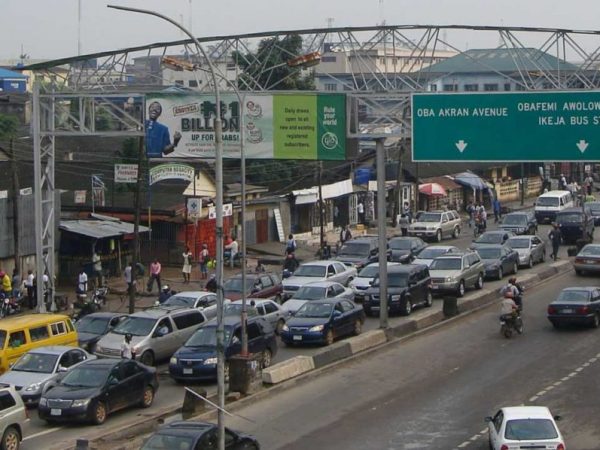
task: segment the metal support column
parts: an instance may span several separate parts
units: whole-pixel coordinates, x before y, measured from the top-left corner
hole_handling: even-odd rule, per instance
[[[386,198],[385,175],[385,159],[384,138],[377,138],[376,143],[377,186],[377,218],[379,243],[379,284],[380,306],[380,328],[388,328],[388,308],[387,285],[387,247],[386,224]]]

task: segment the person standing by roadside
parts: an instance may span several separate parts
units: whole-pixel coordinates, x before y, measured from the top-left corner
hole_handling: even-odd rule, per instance
[[[590,173],[588,173],[584,181],[584,185],[586,189],[586,195],[589,195],[587,196],[593,195],[593,188],[594,180]]]
[[[555,262],[558,258],[558,254],[561,241],[561,235],[560,230],[557,223],[552,223],[552,228],[547,235],[551,242],[553,251],[551,257]]]
[[[12,279],[12,297],[16,299],[17,297],[18,299],[20,292],[21,294],[21,279],[18,268],[14,268],[13,270]]]
[[[362,200],[359,200],[357,206],[357,211],[358,219],[359,223],[364,225],[365,223],[365,211],[364,206]]]
[[[3,272],[5,271],[0,271],[0,276],[2,288],[2,290],[6,297],[10,297],[12,294],[12,285],[11,278],[8,273]]]
[[[161,286],[161,280],[160,276],[162,268],[160,263],[156,257],[152,263],[151,262],[150,269],[150,276],[147,287],[148,292],[151,292],[153,287],[154,281],[156,281],[157,287],[157,291],[160,292]]]
[[[87,292],[88,288],[88,277],[85,271],[83,265],[78,276],[77,293],[79,294],[83,294]]]
[[[472,201],[470,201],[466,207],[466,211],[469,217],[468,222],[469,229],[470,227],[471,229],[474,223],[475,211],[475,206],[474,206]]]
[[[33,271],[30,269],[25,280],[25,286],[27,293],[28,300],[28,304],[29,308],[33,310],[37,305],[34,288],[34,278]]]
[[[94,249],[92,257],[93,268],[94,284],[95,287],[99,287],[103,285],[102,272],[102,263],[100,257]]]
[[[132,341],[132,334],[128,333],[126,333],[124,337],[124,340],[121,346],[121,358],[126,359],[135,359],[135,352],[134,347],[131,341]]]
[[[341,230],[340,232],[340,236],[339,241],[340,239],[340,245],[344,245],[344,243],[352,238],[352,235],[347,225],[343,225]]]
[[[128,294],[132,294],[131,293],[134,288],[135,284],[133,273],[133,270],[131,262],[129,261],[126,266],[124,270],[124,278],[127,285],[127,290]]]
[[[207,244],[203,244],[202,249],[199,256],[199,263],[200,269],[201,279],[207,279],[208,277],[208,263],[210,259],[210,257],[208,249]]]
[[[234,264],[235,258],[238,253],[239,247],[237,240],[234,237],[230,244],[225,247],[225,249],[230,250],[230,255],[229,260],[231,269],[235,268],[234,267]]]
[[[497,224],[501,217],[501,204],[498,198],[499,197],[495,197],[492,203],[493,210],[495,221]]]
[[[183,263],[182,272],[184,281],[184,285],[185,284],[190,282],[190,276],[192,268],[192,260],[193,256],[191,252],[189,247],[186,246],[185,250],[182,255],[183,259]]]
[[[286,243],[286,247],[285,254],[293,253],[295,252],[297,248],[297,244],[293,236],[293,234],[289,234],[288,239]]]

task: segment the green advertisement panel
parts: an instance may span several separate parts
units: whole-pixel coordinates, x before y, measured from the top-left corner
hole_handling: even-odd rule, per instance
[[[245,156],[251,159],[265,159],[346,160],[346,145],[345,131],[346,117],[345,94],[293,93],[264,94],[260,93],[242,93],[240,98],[232,93],[221,93],[221,115],[223,142],[223,157],[239,159],[243,134]],[[146,153],[149,159],[172,158],[215,158],[215,144],[214,121],[216,114],[215,95],[188,93],[159,93],[146,95]]]
[[[466,94],[412,94],[412,135],[413,161],[516,161],[589,161],[600,159],[600,91],[540,91],[542,92]]]

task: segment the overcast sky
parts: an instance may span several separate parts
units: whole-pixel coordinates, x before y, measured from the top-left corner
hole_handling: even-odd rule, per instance
[[[82,0],[81,35],[82,53],[88,53],[183,38],[182,34],[171,25],[156,18],[108,9],[106,5],[110,3],[149,9],[168,15],[187,26],[191,23],[195,35],[202,36],[237,34],[263,31],[326,27],[328,18],[334,18],[334,26],[370,26],[381,22],[382,11],[386,22],[391,25],[418,24],[462,24],[549,27],[581,29],[599,29],[600,1],[592,0],[383,0],[383,9],[378,0],[140,0]],[[51,59],[77,55],[78,27],[78,0],[0,0],[0,59],[18,58],[21,48],[34,59]],[[492,42],[485,42],[485,38],[456,33],[448,36],[453,44],[463,49],[494,45],[498,38],[494,37]]]

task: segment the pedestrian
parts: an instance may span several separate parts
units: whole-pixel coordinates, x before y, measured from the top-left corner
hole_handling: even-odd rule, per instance
[[[340,232],[340,236],[339,240],[341,245],[344,245],[344,243],[352,238],[352,235],[347,225],[343,225],[341,230]]]
[[[88,288],[88,277],[84,269],[84,265],[83,267],[82,265],[80,271],[78,275],[77,292],[79,294],[83,294],[87,292]]]
[[[364,225],[365,223],[365,209],[362,200],[359,200],[357,206],[357,211],[358,219],[359,223]]]
[[[407,217],[409,225],[412,221],[412,214],[409,203],[408,201],[404,202],[403,211],[403,212]]]
[[[293,236],[293,234],[289,234],[288,236],[288,240],[286,242],[286,246],[285,253],[286,255],[295,252],[297,248],[297,244]]]
[[[150,269],[150,277],[148,281],[147,287],[147,291],[151,293],[154,281],[156,281],[157,287],[157,291],[161,292],[160,291],[161,287],[161,273],[162,267],[160,263],[156,257],[152,263],[151,262]]]
[[[203,244],[202,249],[199,256],[200,276],[201,279],[207,279],[208,277],[208,265],[210,258],[209,252],[208,249],[207,244]]]
[[[12,295],[14,299],[18,298],[20,293],[21,293],[21,279],[18,268],[14,268],[13,270],[12,279]]]
[[[593,188],[594,180],[590,173],[588,173],[587,176],[584,181],[586,190],[586,194],[589,196],[593,195]]]
[[[548,234],[548,238],[550,239],[552,246],[552,252],[551,257],[555,262],[558,258],[558,254],[561,241],[561,235],[560,230],[557,223],[553,223],[551,229]]]
[[[121,358],[126,359],[135,359],[135,350],[134,346],[131,341],[132,341],[132,334],[130,333],[126,333],[124,337],[124,340],[121,346]]]
[[[192,267],[192,260],[193,256],[188,246],[186,246],[185,250],[182,255],[183,259],[182,276],[183,274],[184,284],[185,284],[190,282],[190,278]]]
[[[493,210],[495,221],[497,224],[501,217],[501,204],[498,198],[499,197],[495,197],[492,203]]]
[[[92,257],[93,270],[94,282],[96,287],[99,287],[103,285],[102,274],[102,265],[101,258],[97,253],[94,249]]]
[[[207,291],[216,293],[217,289],[217,285],[216,278],[215,274],[211,274],[211,275],[207,283],[206,282],[205,288]]]
[[[398,226],[399,226],[401,230],[402,236],[407,236],[408,234],[408,229],[410,221],[408,215],[404,213],[402,213],[399,218],[398,222]]]
[[[336,227],[338,226],[340,222],[339,217],[339,207],[336,205],[334,205],[333,213],[334,227]]]
[[[229,256],[230,266],[232,270],[234,267],[234,261],[236,256],[238,252],[239,246],[237,240],[233,236],[230,244],[225,247],[226,249],[230,251],[230,258]]]
[[[12,283],[11,278],[8,273],[3,272],[5,271],[0,271],[0,278],[2,287],[2,291],[6,297],[10,297],[12,294]]]
[[[289,273],[293,273],[298,268],[299,264],[293,253],[291,253],[286,256],[285,262],[284,260],[283,270],[286,271],[286,269]]]
[[[567,190],[567,181],[565,175],[561,173],[560,175],[559,182],[559,190]]]
[[[34,288],[34,278],[33,271],[29,268],[25,282],[25,287],[27,292],[28,304],[29,308],[33,310],[37,305]]]
[[[123,273],[125,282],[126,282],[128,295],[129,294],[131,294],[135,288],[135,279],[133,274],[133,270],[131,262],[129,261],[126,266]]]
[[[468,221],[468,225],[470,229],[474,224],[475,208],[472,201],[470,201],[466,207],[466,211],[469,217]]]

